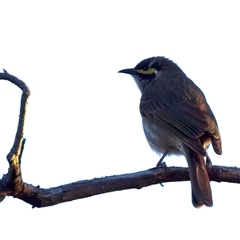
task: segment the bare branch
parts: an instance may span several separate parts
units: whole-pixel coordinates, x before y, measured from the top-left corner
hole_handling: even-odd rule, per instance
[[[155,168],[144,171],[128,174],[119,175],[80,181],[48,189],[39,188],[26,183],[24,183],[23,191],[16,197],[30,204],[34,207],[45,207],[55,205],[61,203],[105,193],[129,189],[140,189],[154,184],[170,182],[185,181],[189,181],[188,168],[174,167],[169,167],[165,168]],[[235,167],[212,166],[209,171],[209,176],[212,181],[225,182],[240,183],[240,169]],[[160,187],[158,191],[162,191]]]
[[[30,94],[30,90],[25,83],[14,76],[9,74],[5,69],[4,73],[0,73],[0,80],[2,79],[7,80],[18,86],[22,91],[20,112],[18,125],[14,142],[10,152],[7,156],[7,158],[9,165],[8,173],[0,180],[0,201],[2,201],[5,196],[13,196],[22,200],[30,204],[34,207],[43,207],[50,206],[65,202],[88,197],[109,192],[118,191],[128,189],[138,189],[155,184],[161,183],[183,181],[189,181],[189,177],[188,168],[174,167],[163,167],[166,165],[162,164],[158,168],[154,168],[144,171],[128,174],[119,175],[80,181],[52,188],[48,189],[45,189],[28,184],[23,182],[21,171],[21,159],[24,147],[25,141],[23,138],[27,101]],[[211,166],[208,168],[209,172],[209,176],[212,181],[222,182],[240,183],[240,169],[235,167]]]
[[[13,145],[7,157],[10,167],[9,167],[7,175],[2,178],[4,179],[0,182],[1,190],[13,191],[12,192],[11,194],[17,195],[18,193],[22,191],[23,185],[22,177],[21,176],[20,159],[23,149],[22,140],[23,142],[24,127],[26,111],[27,101],[30,94],[30,91],[27,85],[21,80],[20,80],[16,77],[10,74],[5,70],[4,69],[4,73],[0,73],[0,80],[5,80],[9,81],[19,87],[22,91],[19,119],[15,138]],[[6,193],[0,191],[0,200],[1,202],[6,194]]]

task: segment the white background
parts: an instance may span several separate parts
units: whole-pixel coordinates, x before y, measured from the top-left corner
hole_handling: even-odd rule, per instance
[[[116,73],[121,69],[133,67],[144,58],[155,56],[165,56],[175,61],[183,70],[203,91],[218,121],[223,141],[223,156],[218,156],[210,148],[209,153],[214,165],[240,166],[237,151],[239,147],[239,62],[240,48],[239,25],[240,19],[238,1],[129,1],[92,0],[94,1],[1,1],[0,30],[0,69],[4,68],[10,73],[25,81],[31,90],[27,115],[25,135],[27,140],[22,161],[23,181],[48,188],[80,180],[117,174],[129,173],[144,170],[155,166],[159,158],[148,146],[143,133],[139,108],[140,94],[131,76]],[[8,197],[0,205],[1,216],[0,220],[1,234],[9,239],[60,239],[150,239],[154,238],[181,239],[236,239],[238,235],[240,207],[240,187],[236,184],[211,182],[214,204],[212,208],[203,207],[197,210],[192,206],[190,186],[189,182],[178,183],[168,183],[163,187],[156,185],[139,190],[130,190],[105,194],[41,209],[32,209],[31,206],[19,200]],[[14,139],[19,112],[21,91],[9,82],[0,81],[0,175],[6,173],[8,166],[6,158]],[[182,157],[167,157],[167,166],[186,166],[186,160]]]

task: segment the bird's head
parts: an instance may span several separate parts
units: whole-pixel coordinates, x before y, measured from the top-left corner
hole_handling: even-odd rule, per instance
[[[124,69],[119,71],[119,73],[124,73],[129,74],[133,77],[141,92],[144,90],[147,85],[152,84],[155,80],[159,78],[163,72],[169,70],[180,69],[177,65],[170,60],[164,57],[151,57],[153,58],[149,58],[145,59],[139,63],[133,68]],[[155,77],[158,76],[157,78]]]

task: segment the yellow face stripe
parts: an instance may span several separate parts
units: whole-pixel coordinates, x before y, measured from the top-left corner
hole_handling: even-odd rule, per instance
[[[156,73],[156,69],[154,68],[150,68],[146,70],[140,69],[136,71],[140,73],[143,74],[150,75]]]

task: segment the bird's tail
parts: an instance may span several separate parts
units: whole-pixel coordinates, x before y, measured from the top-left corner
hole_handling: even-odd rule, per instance
[[[211,190],[210,182],[206,165],[205,164],[204,157],[195,152],[186,146],[185,149],[186,158],[188,163],[189,169],[189,174],[191,182],[192,190],[192,202],[194,207],[198,208],[204,205],[211,207],[213,204]]]

